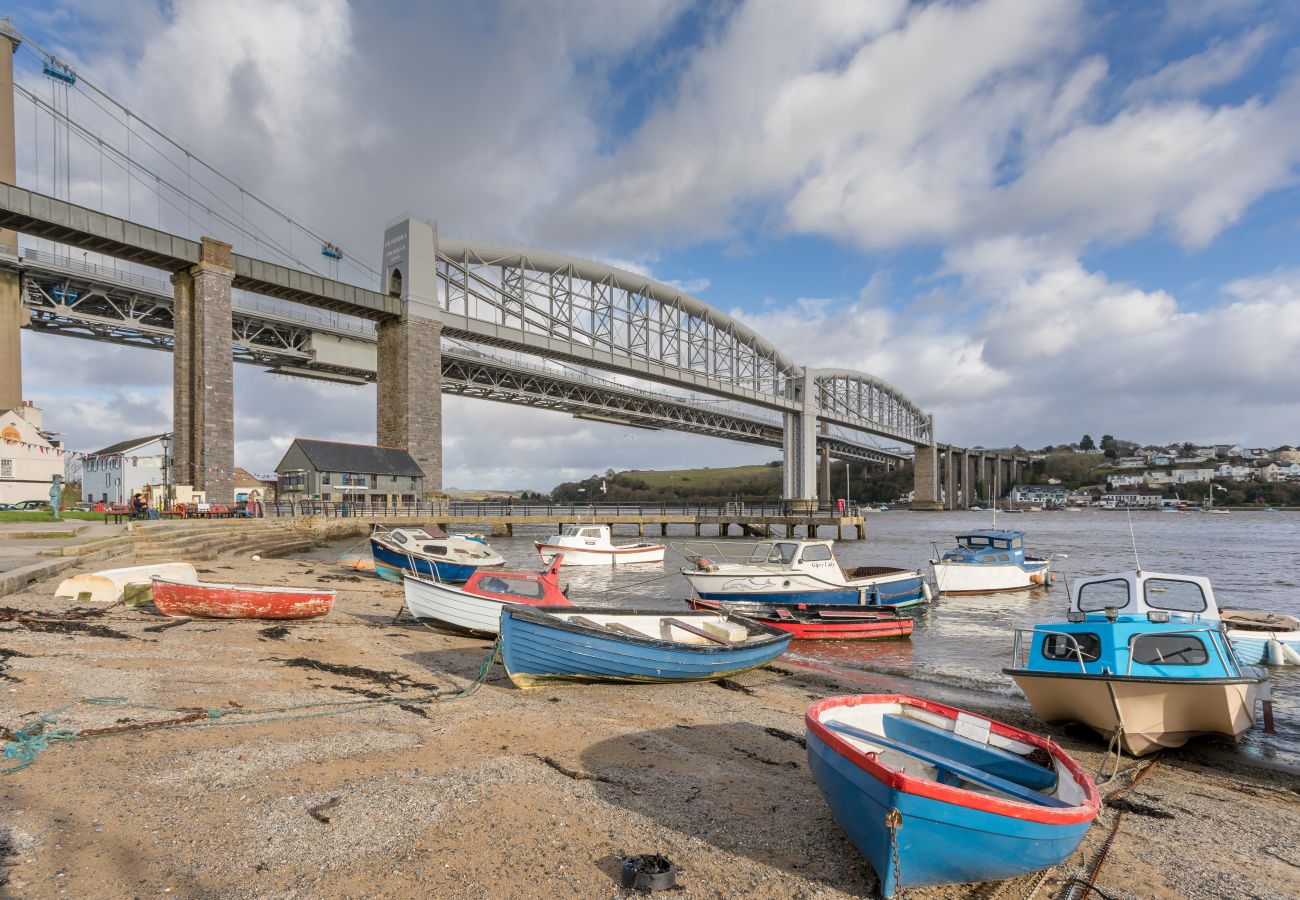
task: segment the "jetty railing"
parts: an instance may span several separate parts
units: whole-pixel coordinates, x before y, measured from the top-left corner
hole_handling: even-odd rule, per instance
[[[800,502],[781,501],[702,503],[665,502],[657,503],[606,503],[592,504],[525,501],[470,501],[448,500],[385,504],[351,500],[333,501],[300,500],[264,503],[265,515],[281,517],[311,516],[328,517],[396,518],[481,517],[485,520],[516,517],[561,518],[599,522],[611,517],[634,516],[747,518],[806,518],[810,516],[838,516],[855,517],[861,514],[857,504],[849,504],[842,509],[832,503],[819,506]]]

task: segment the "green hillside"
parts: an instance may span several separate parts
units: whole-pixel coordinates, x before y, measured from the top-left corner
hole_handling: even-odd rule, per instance
[[[779,475],[781,469],[762,465],[672,470],[629,470],[618,474],[642,481],[652,489],[663,487],[676,487],[691,484],[715,484],[732,479],[745,479],[767,475],[774,471]]]

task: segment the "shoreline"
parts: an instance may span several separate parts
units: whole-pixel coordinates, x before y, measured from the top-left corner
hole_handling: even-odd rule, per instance
[[[0,724],[11,728],[82,697],[114,695],[164,710],[81,705],[59,716],[74,727],[97,728],[164,719],[194,707],[234,712],[215,721],[51,745],[28,769],[0,777],[0,896],[173,894],[197,897],[623,897],[616,880],[619,854],[665,853],[681,867],[682,897],[874,897],[876,876],[840,831],[808,773],[802,745],[803,712],[810,700],[837,693],[904,692],[926,696],[1048,735],[1095,773],[1106,748],[1081,732],[1043,727],[1017,698],[788,657],[721,683],[662,686],[554,684],[531,690],[515,689],[497,664],[473,696],[431,704],[419,701],[433,691],[458,691],[472,681],[491,643],[390,621],[401,604],[401,588],[304,556],[256,561],[237,553],[200,565],[210,580],[329,586],[340,592],[327,619],[277,623],[230,620],[168,620],[126,607],[69,623],[73,631],[3,620],[5,654],[0,654]],[[1300,857],[1282,836],[1300,831],[1300,777],[1199,741],[1168,754],[1134,792],[1098,884],[1112,897],[1242,896],[1289,897],[1300,893]],[[1114,821],[1109,810],[1091,830],[1080,852],[1047,877],[1056,892],[1098,852]],[[67,611],[49,579],[4,599],[7,607],[46,613]],[[374,700],[376,694],[400,700],[307,719],[319,707],[248,717],[253,708]],[[922,898],[967,898],[968,886],[916,889]],[[1004,896],[1021,896],[1028,881],[1007,887]],[[609,780],[574,780],[563,769]],[[1113,788],[1137,770],[1131,759]]]

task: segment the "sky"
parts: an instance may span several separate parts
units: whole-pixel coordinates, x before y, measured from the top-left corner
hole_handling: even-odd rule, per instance
[[[964,446],[1040,446],[1108,433],[1142,442],[1300,443],[1300,192],[1300,8],[1266,0],[1181,0],[1144,4],[1051,0],[691,3],[680,0],[429,3],[262,0],[85,3],[45,0],[9,4],[16,26],[148,120],[296,218],[377,264],[385,222],[405,212],[436,220],[441,233],[539,246],[607,260],[677,285],[749,325],[804,365],[855,368],[884,378],[935,416],[938,440]],[[610,468],[722,465],[773,460],[779,451],[667,432],[636,431],[488,402],[445,398],[445,486],[540,489]],[[169,427],[172,359],[164,353],[24,333],[26,391],[72,448],[87,450]],[[373,442],[374,390],[291,380],[236,366],[237,464],[269,472],[294,436]],[[18,102],[19,182],[51,192],[50,131]],[[73,149],[67,190],[75,202],[143,206],[94,174],[94,159]],[[31,55],[18,54],[18,80],[50,94]],[[169,229],[198,235],[205,223],[184,218]]]

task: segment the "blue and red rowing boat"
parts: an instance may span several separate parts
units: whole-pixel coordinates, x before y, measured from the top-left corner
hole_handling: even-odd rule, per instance
[[[1001,880],[1056,865],[1075,851],[1099,810],[1100,800],[1094,781],[1054,741],[944,705],[904,695],[864,695],[827,698],[810,705],[806,714],[808,759],[813,776],[841,826],[877,872],[886,899],[906,887]]]

